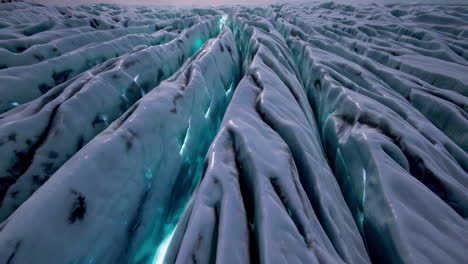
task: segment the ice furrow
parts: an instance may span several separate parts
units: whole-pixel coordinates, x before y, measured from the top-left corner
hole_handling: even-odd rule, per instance
[[[454,133],[460,126],[467,127],[467,121],[459,118],[466,115],[466,106],[468,102],[467,98],[456,91],[466,91],[463,87],[456,88],[457,84],[444,83],[444,90],[434,86],[434,78],[438,80],[443,79],[428,75],[415,77],[404,72],[399,72],[406,66],[396,63],[389,63],[391,67],[387,68],[382,66],[382,59],[378,59],[380,55],[375,52],[363,52],[364,56],[355,55],[337,43],[329,44],[323,40],[319,39],[312,35],[314,37],[306,37],[306,41],[310,42],[317,48],[337,56],[334,60],[336,61],[335,72],[342,74],[340,69],[343,67],[348,67],[343,73],[349,72],[349,61],[355,63],[356,68],[363,68],[368,71],[378,79],[382,80],[380,85],[387,86],[404,96],[415,107],[430,120],[434,120],[434,125],[438,126],[451,140],[444,140],[449,145],[453,145],[452,140],[466,152],[467,150],[467,140],[466,135],[458,133]],[[435,122],[436,118],[435,113],[426,109],[421,105],[421,101],[432,101],[438,99],[444,99],[448,101],[443,104],[434,106],[443,109],[450,109],[450,112],[455,113],[454,117],[455,121],[442,126],[440,122]],[[363,71],[356,71],[353,77],[347,76],[350,79],[355,81],[360,79],[367,82],[367,86],[375,85],[372,82],[366,81],[367,77],[363,75]],[[284,31],[293,30],[295,35],[299,29],[286,29],[290,26],[285,24]],[[461,152],[455,147],[449,147],[451,152]],[[465,169],[466,160],[458,160]],[[460,74],[467,67],[459,65]],[[390,61],[390,57],[386,55],[383,60]],[[421,61],[419,58],[424,56],[419,55],[414,61]],[[455,73],[457,68],[448,66]],[[435,93],[440,94],[438,98],[434,98]],[[465,83],[462,79],[456,82]],[[445,86],[449,89],[454,91],[446,91]],[[356,45],[352,44],[349,49],[354,46],[356,50]],[[463,156],[463,154],[452,154],[458,156]],[[305,37],[305,32],[299,34]],[[340,61],[342,59],[346,60],[344,62]],[[420,64],[424,67],[424,62]],[[412,120],[418,120],[418,117]],[[378,64],[374,63],[375,59]],[[436,113],[441,112],[439,109]]]
[[[326,160],[304,89],[296,76],[296,69],[284,42],[269,20],[258,15],[250,15],[247,11],[235,13],[231,22],[244,59],[244,76],[237,88],[222,123],[220,132],[211,147],[206,159],[207,169],[202,182],[183,221],[178,226],[165,261],[169,263],[205,263],[209,262],[224,263],[290,263],[296,261],[300,263],[339,263],[343,262],[364,263],[369,262],[365,247],[335,179]]]
[[[117,38],[132,34],[153,34],[160,29],[168,31],[177,30],[182,30],[191,26],[199,21],[193,18],[189,18],[187,19],[179,19],[172,21],[168,21],[165,23],[157,23],[152,25],[129,28],[121,28],[112,30],[88,32],[60,39],[57,39],[45,44],[34,45],[21,53],[13,53],[7,50],[0,49],[0,56],[6,61],[0,67],[1,68],[8,68],[16,66],[21,66],[34,64],[49,59],[60,56],[82,47],[113,40]]]
[[[339,44],[325,48],[312,41],[299,39],[306,34],[290,27],[282,33],[288,37],[288,44],[294,55],[312,106],[317,112],[317,117],[324,146],[349,206],[352,211],[364,238],[370,255],[373,261],[416,263],[422,261],[436,263],[443,260],[452,263],[461,263],[464,255],[455,253],[467,246],[463,236],[467,226],[466,217],[467,193],[466,152],[462,150],[407,102],[406,98],[386,90],[386,86],[393,90],[398,87],[395,82],[380,81],[381,75],[370,72],[361,66],[366,64],[360,61],[353,64],[349,60],[344,65],[343,58],[336,48]],[[421,240],[432,241],[435,248],[431,250],[419,246]],[[416,97],[419,90],[409,92],[411,97]]]
[[[132,263],[151,262],[157,248],[167,233],[171,232],[200,177],[204,155],[215,134],[229,100],[226,90],[236,83],[236,74],[239,70],[239,62],[233,37],[229,30],[224,29],[219,38],[211,39],[193,60],[187,62],[176,74],[143,97],[123,116],[112,124],[61,167],[51,178],[6,221],[1,232],[0,241],[0,259],[4,262],[11,253],[10,240],[21,241],[21,247],[15,254],[15,262],[29,262],[38,259],[51,263],[85,262],[93,260],[102,263]],[[64,251],[50,251],[62,244],[61,240],[74,236],[74,243]],[[62,231],[44,240],[43,233],[58,227],[64,227]],[[24,229],[22,224],[15,225],[27,219],[34,221],[30,229]],[[38,215],[33,219],[22,216],[31,214]],[[206,104],[211,111],[205,114]],[[34,252],[24,249],[34,247]],[[97,158],[108,160],[100,163]],[[45,221],[36,221],[43,216]],[[225,66],[218,69],[217,64]]]
[[[44,94],[54,87],[72,78],[96,65],[129,52],[140,45],[151,46],[164,43],[174,38],[174,34],[163,32],[159,32],[154,35],[144,34],[138,34],[126,36],[113,40],[99,44],[82,48],[52,59],[28,66],[23,66],[6,69],[0,71],[0,112],[4,112],[13,108],[20,104],[28,102]],[[69,65],[65,70],[62,65]]]
[[[2,189],[0,193],[0,219],[4,220],[42,185],[60,166],[77,152],[88,142],[122,114],[141,97],[178,70],[185,60],[197,51],[206,40],[218,34],[218,17],[194,26],[169,43],[141,49],[121,58],[113,60],[85,73],[69,84],[58,86],[37,99],[12,111],[0,115],[0,137],[3,143],[0,147]],[[80,118],[73,118],[76,112],[80,112]]]
[[[70,37],[74,35],[95,31],[95,29],[91,27],[77,27],[75,28],[59,29],[51,31],[46,31],[41,34],[30,36],[22,37],[10,36],[4,32],[0,37],[0,47],[14,53],[20,53],[35,45],[47,43],[56,39],[67,37]]]

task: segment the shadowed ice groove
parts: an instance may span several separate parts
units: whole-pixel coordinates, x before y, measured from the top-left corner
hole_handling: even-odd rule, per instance
[[[174,38],[174,34],[163,31],[152,34],[134,34],[94,45],[86,46],[65,54],[61,56],[32,65],[16,67],[0,70],[0,111],[4,112],[13,108],[17,105],[28,102],[44,94],[54,87],[63,83],[92,67],[108,60],[122,55],[141,45],[151,46],[160,44],[168,41]],[[63,65],[68,65],[65,69]],[[15,86],[15,90],[10,88]]]
[[[423,24],[418,27],[402,28],[401,24],[388,26],[386,20],[367,21],[366,25],[381,29],[365,37],[358,37],[362,34],[361,25],[355,28],[347,26],[344,22],[339,23],[320,18],[311,21],[298,14],[291,15],[288,11],[284,11],[284,17],[288,19],[307,32],[308,41],[320,49],[330,51],[345,61],[333,66],[340,74],[346,74],[349,68],[348,61],[353,62],[371,73],[387,86],[404,96],[408,101],[465,151],[468,151],[468,134],[457,132],[468,129],[467,115],[468,101],[466,97],[468,89],[466,73],[468,62],[456,54],[447,47],[448,37],[425,30],[430,24]],[[417,45],[432,43],[431,48],[423,53],[423,49],[413,50],[408,50],[402,40],[402,34],[406,34],[419,41]],[[390,32],[398,32],[398,41],[388,41]],[[353,76],[343,76],[349,79],[357,78],[366,79],[364,76],[360,77],[361,72],[355,70]],[[434,54],[445,54],[436,59],[427,56]],[[292,27],[295,34],[306,36],[305,32],[300,33]],[[351,29],[354,34],[348,37],[340,34],[347,34]],[[322,30],[327,27],[333,29],[333,32]],[[467,165],[462,162],[462,166],[468,171]],[[467,22],[459,22],[460,26],[468,24]],[[365,81],[372,84],[372,78]],[[341,71],[343,67],[347,67],[345,71]],[[448,118],[447,122],[440,121]],[[435,101],[440,103],[430,104]],[[429,110],[427,105],[432,105]],[[422,31],[417,32],[415,28]]]
[[[332,163],[344,194],[366,242],[369,253],[374,261],[394,263],[441,263],[462,263],[465,256],[463,248],[467,248],[467,230],[468,196],[467,154],[411,105],[413,97],[428,89],[438,90],[433,86],[420,88],[405,81],[411,76],[388,69],[383,64],[378,66],[363,56],[351,55],[348,49],[318,33],[305,34],[302,30],[278,19],[279,24],[295,57],[312,106],[315,110],[325,148]],[[445,88],[456,87],[458,82],[467,85],[462,79],[452,83],[447,82]],[[413,55],[421,61],[428,59],[423,55]],[[412,80],[427,82],[423,75]],[[451,103],[439,99],[439,103],[453,107]],[[302,21],[301,27],[306,28],[308,24]]]
[[[110,61],[83,74],[75,80],[58,86],[39,98],[0,116],[0,138],[4,139],[4,144],[0,145],[0,177],[3,181],[0,191],[0,220],[4,220],[57,170],[66,161],[96,135],[106,128],[109,124],[121,115],[140,98],[155,86],[178,70],[185,60],[195,53],[206,40],[219,34],[218,17],[200,23],[185,31],[172,41],[165,44],[151,47],[142,47],[129,54]]]
[[[86,32],[91,32],[101,30],[107,30],[129,26],[124,24],[118,10],[109,7],[109,12],[103,12],[101,17],[99,13],[91,14],[87,12],[80,7],[75,8],[61,7],[48,7],[35,3],[30,3],[18,1],[8,3],[3,3],[0,7],[0,21],[2,28],[0,35],[0,47],[14,53],[20,53],[35,45],[47,43],[54,40]],[[132,20],[141,21],[142,17],[133,16]],[[113,6],[120,10],[118,6]]]
[[[49,263],[87,263],[92,260],[98,263],[150,263],[160,243],[173,229],[201,174],[203,158],[219,125],[230,98],[229,88],[236,85],[239,68],[239,59],[231,32],[225,28],[220,36],[208,42],[193,60],[189,61],[172,77],[147,94],[122,116],[69,160],[29,199],[3,224],[0,239],[0,262],[4,262],[14,253],[14,263],[32,262],[37,259]],[[61,250],[54,250],[71,236],[74,241]],[[18,249],[10,241],[16,241],[22,245]],[[62,232],[49,233],[59,227]],[[217,29],[217,24],[209,24]],[[25,217],[32,214],[35,218]],[[26,221],[33,221],[25,226]]]
[[[297,77],[295,67],[285,43],[269,21],[261,16],[248,14],[250,10],[243,10],[235,14],[232,23],[240,48],[243,52],[245,76],[238,86],[221,126],[221,130],[206,157],[207,169],[204,178],[174,236],[166,262],[172,263],[339,263],[343,262],[358,263],[369,262],[362,239],[343,198],[337,183],[327,164],[310,108],[301,106],[307,104],[307,98]]]
[[[0,62],[0,113],[4,112],[38,97],[58,85],[101,63],[129,52],[135,47],[142,45],[152,46],[166,42],[174,38],[175,33],[221,13],[212,9],[202,10],[181,9],[177,10],[152,8],[143,12],[141,7],[122,8],[116,5],[95,5],[93,9],[88,6],[82,6],[74,8],[45,7],[33,4],[28,8],[21,9],[22,3],[8,3],[0,6],[0,13],[5,13],[5,27],[0,32],[26,27],[30,25],[32,21],[28,20],[21,23],[12,18],[19,18],[9,13],[21,10],[22,15],[29,14],[33,17],[40,13],[44,13],[52,27],[35,34],[16,33],[18,36],[0,39],[0,54],[2,58]],[[81,29],[82,32],[76,32],[71,35],[58,33],[65,28],[69,31]]]
[[[152,7],[134,7],[104,4],[93,5],[89,6],[84,5],[75,7],[55,7],[43,6],[39,4],[16,1],[11,3],[3,3],[0,6],[0,47],[4,48],[11,52],[20,53],[35,45],[47,43],[54,40],[67,37],[86,32],[92,32],[103,31],[122,28],[131,28],[162,23],[163,24],[175,19],[186,18],[199,18],[208,17],[219,14],[216,10],[205,10],[205,12],[192,9],[183,9]]]
[[[35,45],[28,49],[20,53],[9,52],[8,50],[0,49],[0,55],[3,59],[4,63],[0,65],[0,68],[8,68],[17,66],[30,65],[49,59],[60,56],[84,46],[89,46],[108,41],[131,34],[152,34],[158,30],[171,31],[182,30],[189,27],[198,22],[196,18],[188,18],[184,19],[170,20],[150,25],[128,28],[121,28],[110,30],[105,30],[88,32],[54,40],[48,43]]]

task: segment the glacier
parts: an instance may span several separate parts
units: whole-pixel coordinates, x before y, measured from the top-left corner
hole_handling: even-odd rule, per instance
[[[125,6],[114,4],[95,4],[70,7],[42,5],[38,2],[5,0],[0,2],[0,263],[345,263],[467,263],[468,242],[468,5],[459,4],[347,4],[320,2],[250,6],[190,7]]]

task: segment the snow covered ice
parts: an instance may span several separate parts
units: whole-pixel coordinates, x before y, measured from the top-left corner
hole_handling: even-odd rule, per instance
[[[337,263],[468,263],[468,5],[354,4],[322,3],[180,8],[105,4],[55,7],[20,1],[1,1],[0,6],[0,263]]]

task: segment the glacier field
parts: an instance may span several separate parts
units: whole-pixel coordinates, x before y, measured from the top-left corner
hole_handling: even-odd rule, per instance
[[[45,6],[34,2],[1,0],[0,7],[0,264],[224,263],[468,263],[468,5],[388,4],[341,4],[330,2],[252,6],[190,7],[184,8],[99,4],[64,7]]]

